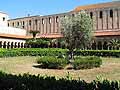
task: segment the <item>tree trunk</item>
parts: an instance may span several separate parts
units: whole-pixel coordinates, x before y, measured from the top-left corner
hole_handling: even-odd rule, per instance
[[[74,50],[69,50],[69,60],[74,60]]]

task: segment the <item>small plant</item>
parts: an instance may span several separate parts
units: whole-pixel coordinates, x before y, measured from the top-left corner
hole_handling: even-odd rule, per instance
[[[69,80],[73,80],[71,74],[70,76],[70,72],[67,72],[66,79]]]
[[[41,66],[45,68],[56,69],[63,69],[67,64],[68,63],[67,60],[66,60],[63,58],[59,58],[52,56],[47,57],[49,56],[47,56],[43,56],[45,57],[40,57],[37,59],[37,63],[40,64],[41,64]]]

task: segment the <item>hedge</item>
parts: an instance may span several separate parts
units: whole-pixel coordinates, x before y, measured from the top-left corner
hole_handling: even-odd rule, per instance
[[[0,53],[0,57],[7,57],[20,56],[59,56],[61,54],[65,55],[67,50],[66,49],[52,48],[45,48],[47,49],[43,48],[45,49],[39,48],[20,48],[22,49],[16,48],[18,49],[9,49],[1,50]]]
[[[5,57],[20,56],[57,56],[62,55],[60,54],[67,55],[65,54],[69,51],[67,49],[55,48],[20,48],[22,49],[17,48],[15,49],[0,49],[0,57]],[[120,57],[120,50],[79,50],[73,53],[76,55],[79,56],[81,55],[84,56],[95,56],[110,57]]]
[[[86,57],[79,57],[75,58],[75,59],[72,64],[73,64],[74,69],[90,69],[96,67],[100,67],[100,66],[102,63],[102,59],[100,57],[94,56],[88,56]]]
[[[95,81],[95,80],[89,83],[88,83],[83,80],[76,80],[61,78],[62,79],[57,79],[54,77],[43,76],[37,75],[23,74],[25,75],[19,75],[5,74],[7,73],[0,72],[0,90],[120,90],[120,81],[110,81],[106,80],[100,81]]]
[[[68,61],[63,58],[59,58],[51,56],[47,57],[49,56],[43,56],[45,57],[40,57],[37,59],[37,63],[42,65],[40,66],[43,68],[56,69],[62,69],[67,65]]]
[[[112,57],[120,57],[120,50],[79,50],[75,52],[75,56],[76,55],[80,56],[78,55],[87,56],[96,56],[109,57],[107,56]]]

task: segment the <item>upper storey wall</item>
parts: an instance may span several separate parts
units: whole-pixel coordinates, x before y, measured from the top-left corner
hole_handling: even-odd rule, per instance
[[[106,31],[111,30],[109,31],[113,30],[111,31],[116,30],[120,30],[120,1],[118,1],[114,2],[107,3],[97,4],[84,6],[80,6],[74,9],[73,12],[78,12],[82,10],[84,10],[90,15],[94,22],[94,27],[96,31],[101,31],[102,29],[102,31],[106,30],[104,31],[108,30]]]
[[[61,30],[60,29],[60,17],[64,17],[66,15],[73,15],[74,17],[74,14],[82,10],[84,10],[90,15],[94,22],[94,27],[97,33],[97,31],[110,31],[112,30],[113,31],[120,30],[120,1],[116,2],[114,2],[98,4],[92,5],[82,6],[78,7],[72,11],[67,13],[56,14],[52,15],[42,16],[36,16],[26,17],[14,19],[8,21],[8,26],[16,27],[19,28],[26,29],[28,33],[30,30],[35,30],[40,31],[40,34],[39,35],[57,34],[60,34]],[[30,35],[29,33],[27,34]]]
[[[13,35],[17,35],[26,36],[26,30],[17,28],[9,27],[8,26],[8,15],[6,13],[0,12],[0,34],[6,34],[11,35],[9,34]]]
[[[0,26],[7,26],[8,15],[6,13],[0,12]]]
[[[95,4],[83,6],[76,7],[73,11],[76,11],[77,12],[81,10],[85,10],[94,9],[106,8],[110,7],[108,8],[113,7],[120,7],[120,1],[114,1],[116,2],[111,2],[105,3]]]
[[[8,25],[13,27],[25,29],[29,32],[30,30],[35,30],[40,31],[40,34],[39,35],[54,34],[60,34],[60,17],[64,16],[69,13],[61,13],[63,14],[58,14],[43,16],[34,16],[28,17],[20,18],[9,20],[8,21]],[[29,33],[27,34],[30,35]]]

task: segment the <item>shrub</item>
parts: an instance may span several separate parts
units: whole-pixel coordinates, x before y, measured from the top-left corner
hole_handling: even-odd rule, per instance
[[[102,59],[101,61],[100,57],[92,56],[93,57],[89,56],[87,57],[76,57],[74,61],[75,62],[72,62],[74,69],[89,69],[95,67],[100,67],[101,63],[102,65]]]
[[[38,76],[34,75],[27,74],[21,75],[16,76],[18,75],[7,74],[2,72],[0,72],[0,90],[120,90],[120,81],[111,81],[107,80],[99,81],[95,81],[95,80],[89,83],[88,83],[83,80],[74,80],[68,79],[70,80],[63,78],[59,79],[55,80],[57,79],[54,77],[43,76],[37,75]]]
[[[74,51],[75,55],[80,56],[78,55],[87,56],[96,56],[109,57],[120,57],[120,50],[79,50],[75,52]]]
[[[52,48],[43,48],[45,49],[39,48],[17,48],[13,49],[2,49],[0,52],[0,57],[7,57],[20,56],[54,56],[65,55],[67,50],[66,49]]]
[[[62,55],[65,56],[66,56],[66,55],[68,51],[67,49],[55,48],[17,48],[13,49],[0,49],[0,57],[6,57],[21,56],[57,56],[62,57]],[[74,51],[74,55],[79,56],[95,56],[110,57],[120,57],[120,50],[79,50],[75,52]]]
[[[66,60],[63,58],[59,58],[51,56],[50,57],[46,56],[42,57],[40,57],[37,59],[37,63],[38,63],[42,65],[42,67],[46,68],[55,69],[63,69],[67,64],[67,60]]]
[[[34,39],[28,39],[26,42],[26,44],[32,47],[33,48],[48,48],[48,44],[50,43],[51,39],[45,39],[47,38],[43,39],[44,38],[40,39],[37,38],[36,40]]]

